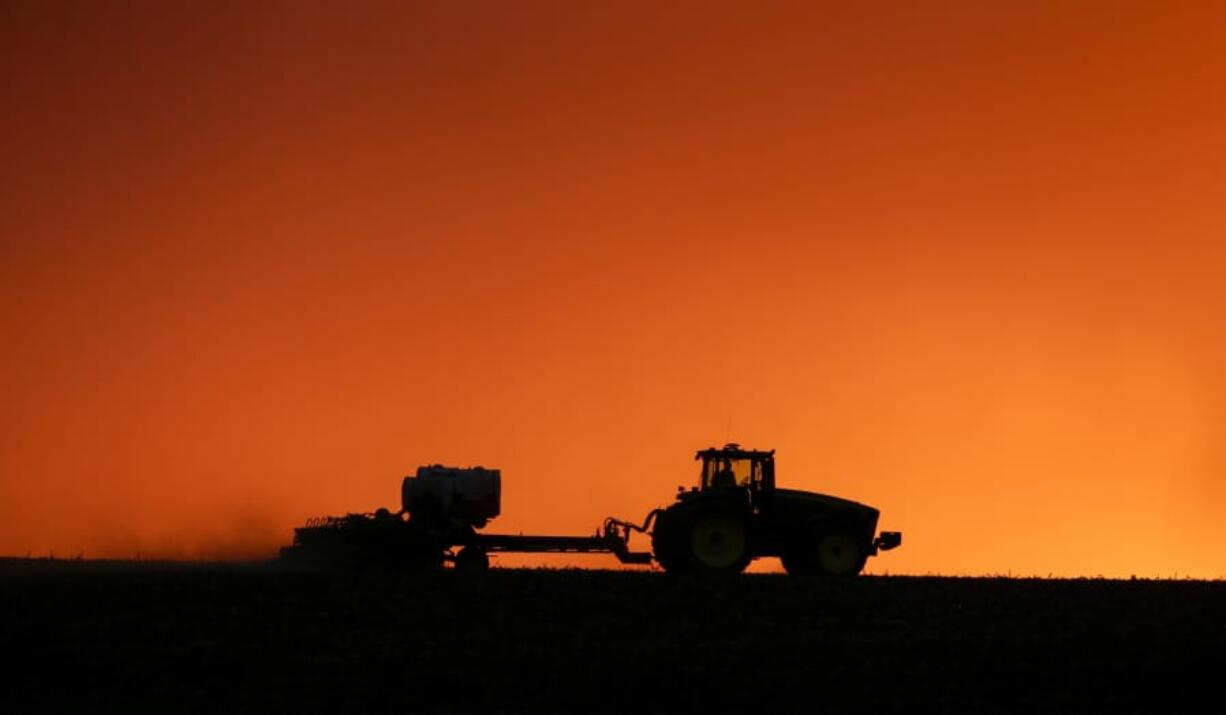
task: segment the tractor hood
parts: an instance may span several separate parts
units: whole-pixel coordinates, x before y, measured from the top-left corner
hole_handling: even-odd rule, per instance
[[[792,489],[776,488],[774,495],[777,504],[782,503],[801,508],[811,509],[815,511],[830,512],[849,514],[853,513],[865,517],[873,517],[874,523],[879,515],[879,511],[873,507],[850,500],[819,493]]]

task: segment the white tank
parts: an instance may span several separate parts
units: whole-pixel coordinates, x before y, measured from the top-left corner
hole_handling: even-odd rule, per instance
[[[500,470],[480,467],[462,468],[434,465],[418,467],[416,476],[406,476],[402,485],[402,507],[410,513],[438,515],[467,522],[479,527],[499,514],[501,493]]]

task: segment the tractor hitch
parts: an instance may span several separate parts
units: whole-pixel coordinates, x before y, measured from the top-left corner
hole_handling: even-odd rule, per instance
[[[610,550],[622,563],[637,564],[650,564],[653,558],[651,552],[634,552],[629,550],[629,540],[632,532],[647,533],[660,510],[656,509],[648,514],[642,525],[636,524],[611,517],[605,519],[601,530],[597,532],[597,537],[605,542]]]

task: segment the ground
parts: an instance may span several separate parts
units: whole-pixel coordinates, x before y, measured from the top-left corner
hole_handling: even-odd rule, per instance
[[[1093,711],[1169,707],[1200,693],[1214,694],[1218,681],[1201,675],[1221,659],[1226,641],[1226,582],[999,579],[867,576],[841,581],[752,574],[730,579],[675,578],[652,572],[496,569],[483,575],[292,572],[260,565],[190,565],[7,560],[0,563],[0,642],[11,655],[0,711],[453,712],[691,712],[701,710],[768,712]]]

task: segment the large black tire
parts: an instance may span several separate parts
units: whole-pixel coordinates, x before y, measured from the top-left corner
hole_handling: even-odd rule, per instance
[[[692,561],[699,572],[711,574],[740,574],[752,560],[747,521],[744,515],[731,510],[718,509],[697,513],[688,530],[688,544]]]
[[[868,555],[860,539],[856,538],[851,531],[840,529],[829,529],[798,539],[783,555],[781,560],[786,571],[792,575],[818,575],[838,577],[850,577],[859,574],[865,566]]]
[[[696,568],[686,543],[689,519],[687,514],[674,509],[662,512],[658,515],[651,536],[653,554],[658,564],[668,573],[690,573]]]
[[[732,500],[720,499],[707,502],[676,505],[658,514],[652,534],[652,548],[656,561],[668,573],[736,574],[744,570],[753,557],[749,539],[749,516],[745,507]]]

